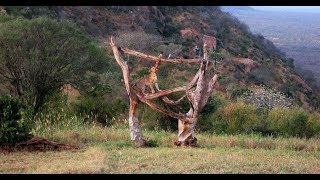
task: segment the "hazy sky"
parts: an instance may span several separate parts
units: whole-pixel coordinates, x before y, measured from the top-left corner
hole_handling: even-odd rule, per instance
[[[283,11],[300,12],[307,12],[320,13],[320,6],[251,6],[252,8],[261,10],[272,11]]]

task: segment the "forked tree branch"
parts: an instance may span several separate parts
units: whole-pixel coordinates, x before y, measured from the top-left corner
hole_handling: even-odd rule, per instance
[[[180,113],[176,113],[171,111],[166,110],[158,106],[149,100],[147,99],[139,93],[138,92],[137,96],[139,100],[140,101],[146,104],[151,108],[159,112],[167,115],[173,118],[178,119],[185,119],[185,121],[189,121],[186,119],[188,119],[185,114]]]
[[[164,102],[171,105],[176,105],[180,103],[186,96],[185,94],[184,96],[179,99],[176,101],[171,100],[166,96],[162,97],[163,102]]]

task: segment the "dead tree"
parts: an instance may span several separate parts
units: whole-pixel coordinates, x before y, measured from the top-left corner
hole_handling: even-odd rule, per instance
[[[165,114],[178,120],[178,138],[175,142],[175,146],[194,146],[197,142],[195,135],[195,129],[198,118],[202,110],[205,106],[214,89],[214,85],[217,80],[218,75],[211,71],[213,64],[207,57],[200,59],[166,59],[149,55],[139,52],[116,46],[115,38],[111,36],[110,43],[115,58],[122,70],[126,91],[130,101],[129,118],[129,127],[131,140],[134,140],[136,146],[145,146],[146,144],[140,126],[138,116],[138,104],[141,102],[147,105],[151,108],[161,113]],[[149,60],[162,63],[185,64],[200,64],[200,67],[193,80],[184,86],[178,87],[172,89],[164,90],[153,93],[144,94],[133,89],[130,83],[130,75],[127,63],[122,58],[122,54],[125,54],[138,57],[145,60]],[[175,112],[163,108],[152,102],[151,99],[160,98],[166,103],[172,105],[177,105],[186,96],[191,105],[189,110],[187,113]],[[176,101],[170,100],[166,95],[181,91],[185,91],[186,95]]]

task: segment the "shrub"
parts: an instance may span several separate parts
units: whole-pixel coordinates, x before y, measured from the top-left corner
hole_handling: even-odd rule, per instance
[[[0,13],[0,23],[3,23],[13,19],[14,18],[4,13]]]
[[[143,104],[139,107],[139,112],[140,118],[144,128],[151,130],[159,130],[159,129],[167,131],[176,131],[178,128],[178,120],[176,119],[161,113],[152,109],[148,106]],[[153,102],[164,109],[169,109],[176,112],[180,112],[178,111],[185,112],[189,107],[189,103],[185,100],[184,100],[177,106],[173,106],[166,104],[160,100],[158,99],[157,99]],[[175,94],[172,94],[168,95],[168,99],[176,100],[181,97],[181,95]]]
[[[157,47],[156,50],[157,52],[162,53],[164,58],[166,58],[171,54],[170,58],[173,59],[178,57],[181,56],[181,53],[183,49],[183,46],[179,44],[169,43],[168,45],[164,44]]]
[[[222,61],[224,57],[222,53],[220,52],[209,52],[209,56],[208,54],[210,60],[211,59],[212,59],[218,62]]]
[[[105,94],[101,96],[99,96],[93,95],[99,92],[94,92],[93,94],[86,95],[79,97],[77,101],[73,104],[74,111],[75,111],[77,115],[84,117],[86,117],[92,121],[93,120],[98,122],[102,124],[102,125],[106,125],[108,126],[114,123],[115,118],[119,117],[123,113],[128,110],[128,106],[127,103],[122,100],[122,98],[111,97],[111,95],[109,94]]]
[[[275,91],[271,89],[269,89],[263,86],[257,86],[250,91],[246,91],[242,96],[244,100],[244,102],[249,103],[255,105],[257,109],[265,108],[271,110],[272,108],[279,107],[291,107],[293,104],[293,100],[290,98],[284,95],[283,93]]]
[[[67,101],[68,99],[67,95],[57,91],[46,96],[44,105],[41,107],[39,112],[35,115],[34,120],[35,125],[33,129],[33,134],[43,136],[47,136],[54,131],[61,130],[73,129],[77,129],[83,127],[84,123],[84,118],[81,118],[76,115],[73,110],[69,105]]]
[[[315,113],[310,114],[307,125],[308,130],[312,133],[309,133],[317,137],[320,137],[320,114],[319,112],[315,112]]]
[[[227,101],[223,93],[219,92],[214,93],[210,98],[209,98],[207,103],[205,107],[203,109],[201,113],[202,114],[211,114],[215,112],[221,107],[226,105],[227,103]]]
[[[250,93],[251,92],[250,89],[249,89],[245,87],[238,86],[234,86],[232,90],[231,91],[231,97],[229,98],[233,99],[237,99],[237,98],[242,96],[242,95],[246,93]]]
[[[75,102],[71,104],[74,112],[77,116],[83,117],[91,121],[95,120],[105,125],[111,125],[114,121],[114,119],[120,118],[124,112],[128,111],[128,103],[126,97],[127,97],[125,87],[121,84],[122,80],[122,73],[110,71],[109,69],[108,72],[101,74],[97,74],[94,72],[86,72],[83,77],[82,81],[86,81],[82,83],[87,85],[80,89],[81,91],[81,95]]]
[[[217,63],[221,63],[221,62],[224,58],[224,54],[220,52],[209,52],[209,59],[212,59],[214,62],[214,67],[216,70],[217,66]]]
[[[258,118],[258,122],[255,125],[253,131],[256,133],[260,133],[258,134],[269,136],[274,134],[275,133],[271,130],[269,128],[268,116],[269,110],[265,108],[259,108],[261,109],[257,109],[256,113]]]
[[[274,75],[272,71],[271,71],[266,67],[260,67],[253,70],[249,73],[249,79],[253,81],[258,85],[262,84],[263,85],[269,86],[274,80]]]
[[[213,130],[217,133],[237,134],[248,133],[252,132],[252,130],[257,122],[256,109],[253,105],[248,105],[243,102],[240,101],[235,103],[230,103],[227,105],[221,108],[219,108],[214,116],[213,122]]]
[[[118,34],[117,40],[116,38],[119,47],[123,47],[128,48],[133,50],[147,53],[153,51],[153,49],[162,44],[163,40],[160,36],[143,32],[131,32],[125,33],[127,32],[123,32]]]
[[[208,131],[212,130],[213,127],[212,120],[214,113],[220,108],[224,106],[227,102],[225,96],[221,93],[218,92],[209,97],[208,101],[206,105],[203,109],[200,115],[197,125],[197,129],[201,131]]]
[[[58,125],[58,124],[62,123],[67,119],[71,119],[74,115],[70,108],[68,107],[67,100],[68,98],[66,94],[61,93],[57,91],[49,95],[45,95],[47,96],[44,98],[45,103],[43,104],[39,110],[39,112],[35,115],[34,119],[35,123],[35,128],[36,132],[43,131]],[[38,123],[41,122],[40,124]]]
[[[280,135],[288,137],[292,136],[299,137],[311,137],[314,133],[308,126],[308,122],[309,114],[305,111],[301,109],[295,108],[291,109],[287,108],[274,108],[269,112],[268,117],[268,121],[269,129],[275,132],[277,134],[275,135]]]
[[[17,99],[7,96],[3,96],[1,97],[0,98],[0,143],[16,143],[23,140],[27,139],[31,134],[32,124],[32,113],[31,109],[27,108]]]
[[[38,112],[39,108],[43,105],[45,96],[51,93],[65,83],[78,82],[82,83],[83,74],[87,71],[104,71],[108,66],[108,62],[104,50],[100,47],[74,24],[67,21],[59,21],[52,19],[42,17],[31,19],[27,19],[19,17],[0,24],[0,69],[5,72],[0,74],[0,79],[4,79],[18,91],[16,93],[22,101],[33,107],[34,116]]]
[[[306,95],[309,100],[310,105],[315,109],[319,109],[320,107],[320,97],[312,93],[306,93]]]
[[[175,34],[177,34],[179,29],[181,29],[181,26],[172,22],[172,19],[167,17],[165,20],[164,28],[163,32],[163,36],[166,37],[171,37]]]
[[[142,78],[149,75],[150,71],[149,73],[150,68],[144,67],[143,66],[140,70],[135,73],[133,73],[131,74],[132,82],[134,82],[141,78]]]
[[[297,93],[296,92],[298,89],[297,85],[290,81],[288,82],[287,82],[283,84],[279,87],[279,90],[285,94],[286,95],[290,97],[295,97],[293,96]]]

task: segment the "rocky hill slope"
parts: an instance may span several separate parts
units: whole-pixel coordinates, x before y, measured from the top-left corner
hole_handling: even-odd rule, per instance
[[[30,18],[41,16],[46,16],[57,19],[73,21],[77,24],[92,37],[98,40],[103,40],[111,35],[116,35],[121,45],[137,50],[156,55],[161,53],[165,56],[188,58],[195,57],[201,53],[203,42],[207,42],[211,48],[210,59],[222,59],[219,63],[218,70],[220,73],[219,83],[216,85],[218,90],[235,94],[248,88],[253,85],[261,84],[270,88],[279,90],[295,99],[306,108],[309,108],[316,105],[315,99],[318,93],[309,86],[293,69],[293,63],[291,59],[287,58],[275,47],[272,42],[259,35],[252,34],[249,30],[247,26],[241,23],[234,17],[227,13],[221,11],[219,7],[189,6],[98,6],[91,7],[81,6],[64,7],[60,6],[49,7],[45,6],[27,7],[16,7],[4,7],[5,12],[12,15],[18,15]],[[185,82],[193,75],[196,68],[188,67],[180,67],[165,65],[161,65],[159,75],[160,82],[165,88],[173,84],[180,84]],[[142,67],[152,65],[139,61],[140,62],[132,62],[133,68],[133,74],[142,74],[146,70]],[[194,50],[196,46],[200,49],[198,54]],[[226,87],[232,87],[230,90]]]

